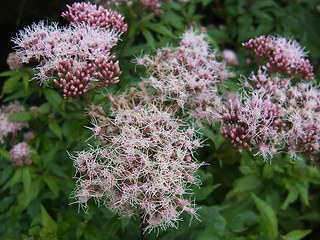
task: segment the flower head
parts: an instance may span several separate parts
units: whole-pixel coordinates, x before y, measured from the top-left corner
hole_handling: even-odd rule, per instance
[[[253,52],[259,59],[266,59],[267,61],[266,65],[262,67],[272,73],[277,72],[287,74],[291,76],[300,78],[305,80],[308,79],[313,79],[313,68],[308,59],[304,59],[307,55],[307,54],[297,41],[279,36],[276,37],[272,36],[264,37],[266,36],[261,36],[255,39],[251,39],[247,42],[242,45],[248,50]]]
[[[151,230],[156,227],[165,228],[169,226],[175,226],[181,213],[185,211],[191,214],[195,214],[194,204],[187,199],[185,194],[190,194],[189,184],[198,184],[198,180],[194,175],[199,166],[192,158],[194,150],[201,145],[200,140],[195,135],[193,129],[184,126],[182,120],[174,119],[172,113],[159,109],[151,103],[127,108],[119,107],[113,114],[113,118],[108,118],[100,111],[91,111],[96,117],[94,121],[92,130],[99,141],[97,148],[80,152],[74,158],[74,165],[79,173],[78,186],[74,194],[78,202],[86,204],[89,198],[93,198],[114,211],[127,216],[132,215],[136,208],[143,217],[143,221],[148,225],[147,230]]]
[[[302,82],[295,85],[287,78],[282,78],[280,75],[272,77],[259,70],[257,75],[252,74],[248,80],[242,82],[244,91],[233,101],[229,100],[227,104],[220,110],[221,132],[224,137],[231,140],[231,142],[236,148],[245,147],[251,151],[253,149],[257,150],[257,154],[263,156],[265,161],[270,160],[275,153],[284,152],[290,153],[291,157],[295,157],[298,153],[306,156],[313,160],[318,159],[320,144],[319,139],[320,119],[320,92],[318,86]]]
[[[22,142],[13,146],[10,151],[12,164],[13,165],[21,166],[22,165],[30,165],[32,162],[30,156],[29,157],[30,149],[26,142]]]
[[[119,38],[119,34],[112,30],[108,30],[87,25],[82,22],[63,28],[59,28],[56,23],[48,26],[41,22],[39,24],[35,24],[23,31],[20,31],[18,36],[13,40],[17,45],[17,52],[23,62],[28,63],[32,61],[36,61],[40,64],[35,68],[37,78],[43,83],[47,82],[50,78],[54,78],[54,83],[63,90],[64,97],[84,94],[90,89],[97,87],[104,87],[118,82],[121,72],[118,65],[118,61],[114,62],[115,56],[110,53],[111,48],[115,46]]]
[[[199,33],[190,28],[183,35],[179,47],[170,49],[166,48],[158,51],[155,57],[146,56],[142,59],[138,59],[138,64],[145,66],[150,75],[150,77],[144,81],[149,84],[157,91],[156,98],[161,102],[169,102],[178,106],[182,109],[191,109],[191,114],[201,120],[208,120],[213,118],[213,111],[220,106],[220,96],[217,94],[218,90],[217,85],[227,79],[233,76],[226,68],[225,63],[220,63],[215,60],[215,53],[204,39],[206,33]]]
[[[67,6],[69,11],[62,13],[62,17],[68,20],[73,24],[78,23],[84,23],[90,26],[103,28],[107,30],[109,29],[113,29],[121,34],[127,30],[127,24],[124,23],[124,17],[115,11],[110,9],[106,9],[101,6],[97,6],[93,4],[87,3],[83,3],[76,2],[71,6]]]

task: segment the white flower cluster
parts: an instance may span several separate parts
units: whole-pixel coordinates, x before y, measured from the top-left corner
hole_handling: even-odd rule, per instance
[[[138,64],[145,66],[150,75],[150,77],[144,81],[157,90],[157,101],[171,102],[171,104],[178,104],[181,109],[186,109],[191,110],[191,114],[199,119],[210,121],[214,118],[214,111],[221,106],[220,99],[218,92],[218,84],[234,75],[227,70],[225,63],[216,61],[215,57],[215,53],[204,39],[206,33],[199,33],[190,28],[183,35],[179,47],[171,49],[167,48],[159,50],[155,57],[146,56],[137,60]]]
[[[118,213],[129,216],[137,209],[143,220],[147,225],[145,231],[150,231],[155,228],[165,229],[169,226],[176,226],[180,214],[185,211],[195,216],[196,210],[194,205],[189,199],[192,192],[189,188],[191,184],[199,184],[199,180],[194,175],[200,165],[195,162],[193,155],[196,148],[200,147],[201,142],[195,135],[195,130],[186,126],[181,120],[173,118],[173,114],[168,111],[162,110],[150,103],[143,105],[138,105],[132,108],[119,108],[113,114],[113,118],[109,118],[101,111],[95,111],[95,118],[93,132],[99,140],[98,147],[87,151],[82,151],[73,157],[78,174],[77,188],[74,194],[78,202],[86,205],[87,201],[92,197],[101,204]]]
[[[17,52],[23,63],[28,63],[32,61],[36,61],[40,63],[36,70],[36,77],[43,83],[53,76],[57,66],[58,66],[61,61],[72,59],[75,69],[79,66],[86,65],[88,61],[92,62],[96,59],[104,58],[109,60],[110,56],[110,49],[117,44],[119,37],[118,33],[112,30],[93,27],[86,24],[76,24],[63,28],[57,26],[57,22],[50,25],[45,25],[43,21],[39,23],[20,31],[17,37],[12,40],[16,44]]]

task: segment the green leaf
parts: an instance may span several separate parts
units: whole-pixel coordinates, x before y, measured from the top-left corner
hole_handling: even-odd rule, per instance
[[[103,227],[103,228],[105,231],[103,235],[105,240],[112,238],[112,236],[115,236],[117,232],[118,232],[121,227],[121,221],[119,221],[119,219],[117,216],[115,217],[106,223]]]
[[[209,128],[205,127],[204,127],[200,129],[201,133],[206,137],[207,137],[214,143],[216,148],[218,147],[220,143],[219,138],[220,140],[219,136],[216,136],[214,132]]]
[[[42,225],[48,234],[49,233],[56,233],[58,231],[58,227],[57,223],[53,220],[44,207],[41,204],[41,211]]]
[[[44,155],[43,156],[44,167],[47,167],[55,158],[60,146],[60,142],[56,142],[53,147],[52,146],[49,152],[48,150],[48,153]]]
[[[164,26],[159,23],[148,23],[144,25],[144,26],[152,31],[157,32],[165,36],[166,36],[170,37],[175,38],[175,36],[168,28]]]
[[[299,240],[301,239],[310,233],[313,230],[296,230],[289,232],[285,237],[286,240]]]
[[[197,201],[201,201],[206,199],[213,191],[215,189],[222,185],[221,184],[217,184],[215,185],[207,186],[205,187],[197,188],[194,190],[195,196]]]
[[[2,92],[0,98],[1,99],[4,95],[12,92],[19,81],[21,77],[21,75],[19,74],[15,74],[17,75],[14,75],[6,80],[2,88]]]
[[[259,210],[261,219],[260,222],[260,227],[262,231],[267,233],[270,239],[272,240],[276,238],[278,234],[278,223],[277,218],[274,211],[270,205],[261,199],[257,197],[254,193],[251,193],[253,199],[255,203],[258,210]]]
[[[22,180],[23,167],[22,169],[22,167],[18,167],[15,172],[12,178],[11,179],[11,180],[9,185],[12,186],[16,184]]]
[[[151,47],[155,47],[155,41],[151,32],[147,29],[142,27],[141,30],[145,38],[150,46]]]
[[[298,198],[299,194],[299,193],[298,189],[294,186],[288,181],[285,186],[288,190],[289,192],[285,200],[281,206],[281,209],[285,209]]]
[[[62,140],[62,132],[60,127],[57,121],[58,120],[53,119],[49,121],[49,129],[53,132],[54,132],[57,137],[61,140]]]
[[[79,240],[83,234],[87,225],[85,222],[79,222],[81,223],[77,224],[76,233],[76,239]]]
[[[62,113],[64,113],[63,103],[63,99],[60,95],[60,94],[55,91],[51,89],[44,89],[44,94],[46,98],[51,105]]]
[[[22,74],[22,78],[24,86],[26,91],[28,91],[30,81],[30,77],[28,73],[24,72]]]
[[[211,207],[205,206],[201,206],[201,209],[198,210],[199,215],[201,216],[201,220],[206,227],[212,229],[218,234],[222,237],[226,229],[226,221],[224,217],[220,214],[218,206],[209,206]]]
[[[222,240],[225,238],[223,238],[216,233],[214,229],[210,228],[206,228],[205,230],[201,231],[199,235],[197,236],[196,240]]]
[[[246,210],[244,209],[232,215],[231,219],[228,222],[228,226],[235,232],[241,232],[245,231],[249,227],[259,222],[260,218],[257,214],[252,211]]]
[[[15,168],[16,167],[9,165],[11,166],[6,167],[4,171],[1,171],[0,178],[0,184],[1,186],[4,182],[8,181],[8,179],[11,175],[13,172]],[[1,152],[1,147],[0,150]]]
[[[23,166],[22,180],[24,188],[25,193],[28,194],[30,190],[31,184],[31,179],[30,170],[29,168],[25,166],[24,168]]]
[[[8,196],[1,199],[0,209],[0,213],[2,213],[8,210],[9,206],[14,203],[14,200],[12,196]]]
[[[176,14],[172,11],[169,10],[165,12],[165,16],[166,16],[170,24],[175,28],[181,30],[183,30],[185,26],[184,26],[183,22],[183,18],[180,16]]]
[[[194,4],[190,4],[187,9],[187,12],[188,16],[192,17],[194,14],[196,10],[196,5]]]
[[[83,135],[85,129],[84,127],[87,123],[86,121],[82,121],[70,119],[69,119],[65,121],[62,127],[62,131],[64,135],[67,139],[70,139],[70,137],[76,140],[79,140]]]
[[[261,168],[256,160],[257,159],[253,159],[252,154],[250,151],[249,153],[247,149],[245,149],[241,152],[242,158],[242,159],[245,163],[248,168],[250,168],[251,172],[255,174],[256,175],[260,176],[261,174]]]
[[[24,111],[26,112],[22,112],[16,113],[9,117],[9,120],[22,122],[25,121],[30,121],[32,118],[32,114],[31,116],[30,112]]]
[[[0,155],[4,157],[4,158],[9,160],[11,155],[10,156],[10,152],[4,149],[3,150],[0,146]]]
[[[48,176],[44,176],[43,179],[45,181],[49,188],[52,192],[54,196],[54,197],[58,197],[59,195],[59,188],[56,182],[56,179],[54,177]]]
[[[262,184],[261,178],[255,175],[246,175],[236,180],[234,185],[235,185],[233,189],[232,188],[232,192],[236,193],[243,192],[251,191],[257,189],[259,189],[262,185]]]
[[[211,36],[207,35],[204,37],[205,40],[210,43],[213,47],[213,48],[218,49],[219,47],[217,43]]]
[[[26,91],[23,89],[24,90],[17,91],[12,94],[4,99],[3,102],[7,102],[21,98],[25,98],[29,96],[31,93]]]
[[[17,71],[6,71],[1,73],[0,72],[0,77],[7,77],[12,76],[17,74]]]
[[[308,186],[308,182],[304,181],[305,182],[299,182],[295,181],[294,183],[299,193],[300,198],[304,205],[308,206],[310,205],[309,201],[308,188],[309,190]]]

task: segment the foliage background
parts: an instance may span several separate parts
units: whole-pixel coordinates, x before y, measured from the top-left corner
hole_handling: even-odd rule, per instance
[[[5,1],[0,11],[0,21],[4,34],[2,38],[1,70],[5,71],[0,75],[2,87],[1,97],[2,105],[18,98],[25,107],[37,106],[40,110],[36,116],[31,114],[28,109],[20,115],[13,116],[12,120],[27,121],[37,137],[32,142],[32,165],[18,167],[10,165],[8,147],[8,143],[0,146],[0,239],[111,239],[139,239],[139,219],[120,218],[103,207],[98,208],[93,201],[88,202],[90,206],[87,214],[80,210],[70,197],[74,187],[74,169],[67,153],[86,148],[85,140],[91,135],[84,127],[91,125],[79,103],[66,101],[54,88],[39,85],[34,81],[28,81],[32,76],[32,70],[26,67],[16,71],[8,71],[5,60],[10,48],[10,38],[14,36],[17,30],[40,20],[59,21],[61,26],[67,23],[60,18],[60,13],[66,10],[65,3],[72,4],[72,1]],[[148,235],[149,239],[285,239],[315,239],[319,236],[320,214],[320,175],[307,160],[298,160],[292,164],[286,155],[278,155],[271,165],[245,151],[239,154],[219,135],[219,126],[202,128],[202,132],[206,138],[206,147],[199,150],[197,158],[210,164],[198,171],[203,183],[201,189],[195,189],[197,204],[202,208],[198,211],[201,221],[193,219],[189,225],[189,216],[184,216],[184,221],[179,224],[179,228]],[[159,15],[144,11],[139,4],[130,8],[122,7],[117,8],[129,25],[129,29],[116,51],[123,72],[119,84],[97,93],[93,99],[95,104],[104,103],[108,106],[108,100],[102,93],[118,93],[129,87],[134,86],[145,73],[130,60],[142,53],[154,53],[155,48],[170,45],[175,46],[179,40],[178,36],[190,25],[196,28],[205,27],[209,36],[208,40],[219,53],[224,49],[233,49],[237,54],[240,65],[232,68],[237,77],[228,82],[229,89],[237,91],[238,76],[243,75],[248,76],[252,70],[256,70],[256,66],[246,51],[241,47],[241,43],[253,37],[276,34],[297,39],[308,51],[311,62],[314,66],[315,78],[319,81],[320,61],[320,13],[317,9],[320,1],[310,0],[293,1],[251,0],[192,0],[184,6],[175,1],[171,4],[163,4],[162,9],[165,14]]]

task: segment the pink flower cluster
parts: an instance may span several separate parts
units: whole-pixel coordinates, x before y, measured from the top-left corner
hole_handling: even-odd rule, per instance
[[[158,51],[155,57],[146,56],[137,60],[138,64],[143,65],[151,75],[145,82],[149,83],[157,92],[157,101],[169,102],[172,104],[176,104],[183,109],[191,109],[191,114],[199,119],[204,119],[208,121],[212,119],[214,110],[220,105],[220,96],[217,94],[218,90],[218,84],[233,76],[226,68],[225,63],[216,62],[214,51],[210,48],[208,43],[204,39],[206,33],[198,33],[192,29],[185,31],[179,47],[171,49],[167,48]]]
[[[115,56],[110,51],[117,43],[119,39],[119,35],[126,29],[123,19],[118,13],[109,11],[100,7],[98,8],[94,5],[83,3],[76,3],[71,7],[69,7],[69,12],[63,14],[66,18],[70,18],[73,22],[70,26],[63,28],[59,28],[56,23],[50,25],[46,25],[42,22],[33,25],[20,32],[13,41],[17,46],[17,52],[23,62],[28,63],[32,61],[36,61],[40,64],[35,68],[36,76],[42,83],[46,83],[49,79],[54,78],[54,83],[63,90],[64,97],[84,94],[90,89],[97,87],[104,87],[109,84],[118,83],[121,72],[118,65],[118,61],[114,62]]]
[[[15,138],[18,132],[24,128],[28,127],[28,124],[24,122],[11,121],[9,118],[13,115],[20,112],[22,112],[26,109],[17,101],[13,102],[12,102],[7,105],[5,105],[1,106],[0,111],[0,143],[4,143],[5,137],[6,139],[9,135],[14,138]]]
[[[320,131],[320,92],[318,86],[303,82],[293,85],[290,78],[286,78],[279,75],[271,77],[265,72],[259,70],[257,75],[253,74],[242,82],[244,92],[233,101],[231,99],[222,109],[219,116],[222,124],[221,128],[221,132],[224,137],[231,140],[231,143],[240,150],[240,147],[245,147],[250,150],[257,149],[257,154],[262,155],[265,161],[270,160],[274,154],[281,152],[286,152],[295,158],[298,153],[304,155],[315,161],[319,161],[320,155],[320,139],[319,135]]]
[[[29,153],[30,153],[30,149],[27,143],[23,142],[22,142],[13,146],[10,151],[11,157],[12,165],[18,166],[25,165],[30,165],[32,162]]]
[[[118,32],[123,33],[127,30],[127,24],[124,23],[124,17],[115,11],[110,9],[106,9],[101,6],[97,6],[93,4],[81,2],[81,3],[75,2],[71,7],[67,5],[68,9],[67,12],[62,13],[62,17],[68,20],[73,24],[78,23],[84,23],[90,26],[103,28],[107,30],[108,29],[113,29]]]
[[[112,118],[107,117],[101,107],[94,107],[90,112],[94,118],[92,131],[98,140],[98,147],[87,151],[78,152],[73,158],[75,167],[78,173],[77,187],[74,194],[78,202],[85,205],[91,197],[116,212],[126,216],[134,214],[135,208],[141,214],[143,222],[147,225],[146,231],[150,231],[155,228],[165,229],[167,227],[176,225],[180,215],[184,211],[194,215],[196,210],[194,205],[187,196],[193,193],[188,187],[192,184],[199,184],[199,180],[194,175],[199,166],[193,159],[193,153],[201,144],[200,140],[195,136],[195,129],[186,126],[181,120],[173,118],[173,113],[162,110],[150,103],[148,104],[140,104],[131,108],[119,107],[114,111]]]
[[[283,37],[261,36],[255,39],[251,39],[247,42],[243,44],[244,48],[252,52],[259,59],[266,59],[267,61],[266,65],[262,67],[268,71],[272,73],[277,72],[285,74],[289,74],[290,76],[299,78],[304,79],[313,79],[313,68],[308,59],[304,59],[307,55],[296,40],[289,40]]]

